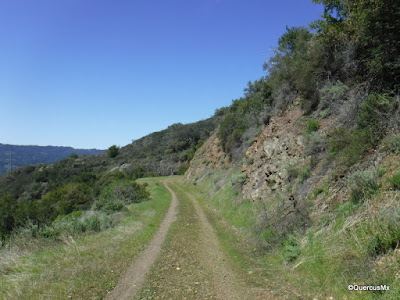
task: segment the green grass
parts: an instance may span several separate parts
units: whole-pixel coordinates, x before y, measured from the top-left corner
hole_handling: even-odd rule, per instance
[[[311,134],[313,132],[318,131],[319,127],[320,127],[319,122],[318,120],[309,118],[307,121],[306,126],[306,134]]]
[[[195,194],[216,231],[226,254],[231,257],[237,273],[247,277],[248,284],[259,284],[275,290],[277,294],[293,297],[300,294],[305,299],[328,299],[332,297],[336,299],[397,299],[400,287],[396,278],[400,265],[400,255],[395,250],[400,240],[400,210],[398,194],[389,199],[383,199],[386,193],[380,193],[378,179],[384,174],[377,169],[376,172],[364,171],[356,174],[357,179],[361,176],[362,180],[350,180],[348,198],[358,188],[368,201],[349,201],[335,205],[322,216],[318,217],[309,229],[303,234],[290,235],[280,243],[269,249],[258,248],[254,229],[257,223],[257,216],[262,208],[256,203],[248,201],[238,200],[238,195],[230,183],[235,174],[226,178],[226,173],[217,173],[193,187],[183,185],[183,189]],[[382,293],[370,292],[359,293],[347,291],[348,284],[361,284],[374,285],[385,284],[391,286],[391,291]],[[314,196],[328,197],[329,181],[313,191]],[[225,178],[226,185],[221,188],[215,188],[220,178]],[[266,201],[267,207],[274,201]]]
[[[85,235],[74,238],[68,235],[64,235],[64,243],[53,244],[45,249],[21,256],[16,256],[12,253],[7,253],[4,249],[0,254],[2,259],[8,257],[10,261],[5,273],[0,277],[0,299],[62,299],[73,298],[86,299],[101,298],[116,284],[119,277],[138,254],[149,242],[156,231],[170,203],[170,195],[156,179],[142,179],[141,182],[148,182],[153,200],[147,201],[129,206],[129,210],[118,226],[99,233]]]
[[[390,178],[389,177],[389,181],[393,189],[398,190],[400,190],[400,171],[399,171]]]

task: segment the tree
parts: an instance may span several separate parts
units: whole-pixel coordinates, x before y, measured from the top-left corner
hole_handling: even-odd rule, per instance
[[[4,195],[0,197],[0,213],[1,211],[0,218],[0,239],[3,238],[10,233],[13,228],[15,224],[16,201],[16,200],[10,195]]]
[[[323,19],[313,23],[324,43],[334,45],[336,51],[341,51],[339,44],[350,43],[354,45],[356,54],[356,59],[359,66],[359,73],[361,73],[361,79],[370,83],[371,89],[375,90],[392,89],[398,92],[400,87],[400,1],[396,0],[313,0],[313,2],[325,5]]]
[[[112,158],[116,157],[119,153],[119,147],[115,146],[117,145],[113,145],[111,146],[110,146],[107,152],[108,156],[111,158]]]

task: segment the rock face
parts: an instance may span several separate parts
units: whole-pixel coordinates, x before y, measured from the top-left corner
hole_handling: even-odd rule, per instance
[[[217,170],[223,170],[227,169],[231,167],[228,157],[219,144],[220,144],[219,140],[216,133],[214,133],[197,151],[195,156],[191,162],[190,168],[186,171],[184,179],[191,182],[201,181],[201,179]]]
[[[271,197],[279,197],[286,200],[292,196],[289,189],[291,180],[290,169],[295,170],[300,170],[304,169],[309,160],[305,154],[304,121],[303,113],[298,104],[295,104],[280,116],[274,117],[271,121],[254,140],[253,144],[249,147],[244,158],[239,166],[232,166],[226,153],[222,150],[215,132],[196,153],[189,169],[185,174],[185,179],[193,183],[199,181],[211,175],[215,172],[227,171],[228,174],[231,169],[239,167],[238,171],[247,176],[241,188],[241,197],[247,199],[254,201],[267,200]]]
[[[255,140],[254,144],[250,146],[246,154],[246,159],[242,167],[242,171],[246,174],[247,179],[243,186],[242,191],[243,197],[255,201],[263,199],[272,193],[277,193],[282,196],[287,194],[287,185],[290,180],[288,172],[289,168],[300,168],[305,164],[306,160],[304,153],[303,121],[301,121],[302,113],[298,105],[295,105],[281,116],[275,117],[270,123]]]

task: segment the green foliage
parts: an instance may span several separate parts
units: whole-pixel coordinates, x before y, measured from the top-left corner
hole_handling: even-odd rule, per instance
[[[36,213],[36,219],[40,222],[46,224],[53,221],[58,215],[65,215],[75,211],[89,208],[93,201],[93,197],[91,189],[86,185],[79,183],[71,183],[49,192],[39,200],[35,201]]]
[[[390,119],[394,108],[394,100],[386,95],[378,94],[372,94],[368,97],[367,101],[362,104],[358,114],[358,123],[359,127],[365,130],[369,137],[370,143],[374,144],[381,139],[387,130],[387,123]]]
[[[320,125],[319,126],[319,121],[311,118],[307,120],[306,129],[306,134],[310,134],[318,130]]]
[[[314,23],[314,27],[318,29],[321,39],[327,44],[331,44],[331,48],[337,51],[347,42],[353,45],[355,49],[355,60],[359,65],[358,72],[362,80],[367,80],[371,82],[372,89],[376,90],[387,89],[399,89],[400,69],[399,56],[400,58],[400,30],[400,5],[399,1],[383,0],[372,1],[356,0],[312,0],[325,6],[323,19]]]
[[[300,183],[302,183],[311,176],[311,172],[310,168],[306,168],[302,170],[300,176]]]
[[[181,175],[182,175],[189,169],[190,165],[189,163],[183,163],[180,167],[178,171],[178,174]]]
[[[400,241],[400,214],[397,206],[389,210],[382,207],[383,212],[377,216],[374,220],[374,224],[369,224],[370,229],[371,233],[367,247],[369,255],[374,256],[381,255],[387,253],[389,250],[397,248]]]
[[[342,81],[337,81],[336,83],[332,85],[330,84],[324,87],[320,90],[321,97],[320,102],[320,106],[323,110],[328,108],[334,103],[344,99],[346,97],[346,93],[349,91],[349,87],[341,82]]]
[[[400,172],[399,172],[395,174],[389,179],[389,181],[393,189],[398,190],[400,190]]]
[[[392,134],[394,135],[389,135],[384,138],[383,140],[383,144],[386,150],[391,152],[392,153],[396,154],[400,154],[400,134]]]
[[[319,74],[322,72],[323,62],[323,55],[317,41],[313,39],[313,36],[307,28],[301,27],[294,27],[292,28],[287,28],[287,32],[279,39],[278,46],[273,57],[264,65],[264,69],[268,71],[269,75],[268,78],[270,82],[274,95],[282,94],[282,88],[287,86],[292,90],[296,91],[302,98],[301,106],[306,112],[310,112],[314,108],[318,102],[317,92],[317,83]],[[286,101],[280,95],[278,101]],[[283,107],[287,106],[286,103]]]
[[[365,152],[370,146],[369,141],[369,135],[364,132],[365,131],[355,129],[353,130],[349,130],[342,128],[338,128],[333,131],[330,135],[328,140],[329,148],[330,153],[336,157],[338,164],[343,166],[348,167],[356,163],[361,159]]]
[[[283,252],[284,260],[288,262],[292,262],[296,260],[301,254],[301,246],[300,244],[297,240],[295,236],[291,235],[289,235],[286,240],[282,243]]]
[[[107,155],[111,158],[115,158],[119,153],[119,147],[115,146],[117,145],[114,145],[110,146],[107,152]]]
[[[253,83],[249,83],[246,92],[246,97],[238,100],[234,100],[231,106],[227,108],[223,118],[220,123],[218,134],[223,149],[227,153],[235,160],[242,158],[245,149],[248,145],[246,143],[257,135],[260,126],[269,122],[269,111],[271,107],[271,92],[268,82],[263,78],[258,81],[257,80]],[[235,150],[239,150],[236,156]]]
[[[149,198],[149,194],[144,186],[132,181],[124,180],[120,180],[113,182],[105,187],[102,191],[100,195],[100,200],[120,201],[126,204],[134,203],[138,203],[148,199]]]
[[[233,174],[230,180],[231,185],[234,190],[236,191],[240,191],[245,182],[247,178],[247,175],[243,173],[239,173],[241,174]]]
[[[104,230],[112,227],[116,224],[112,217],[103,212],[98,212],[88,211],[86,212],[74,213],[60,217],[54,221],[51,227],[45,227],[38,233],[42,236],[49,238],[57,238],[60,234],[65,232],[72,235],[80,234],[86,232],[96,232]]]
[[[378,182],[379,178],[379,171],[375,170],[373,171],[357,171],[350,175],[348,179],[349,184],[350,188],[350,198],[353,203],[357,204],[366,200],[370,198],[370,197],[378,192],[381,186]]]
[[[0,197],[0,241],[5,238],[8,233],[12,230],[15,224],[16,205],[15,200],[9,195],[4,195]]]
[[[72,153],[68,156],[71,158],[75,159],[79,158],[79,155],[75,153]]]

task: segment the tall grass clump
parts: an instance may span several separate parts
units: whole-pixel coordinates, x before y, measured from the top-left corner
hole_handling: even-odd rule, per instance
[[[399,171],[390,178],[389,177],[389,181],[393,189],[398,190],[400,190],[400,171]]]
[[[370,198],[370,197],[378,192],[381,186],[378,181],[379,179],[379,172],[376,170],[371,171],[370,169],[366,171],[357,171],[349,176],[348,181],[350,188],[350,198],[352,202],[356,204],[364,201]]]
[[[318,130],[320,125],[319,126],[319,121],[311,118],[307,120],[306,127],[306,134],[310,134]]]

